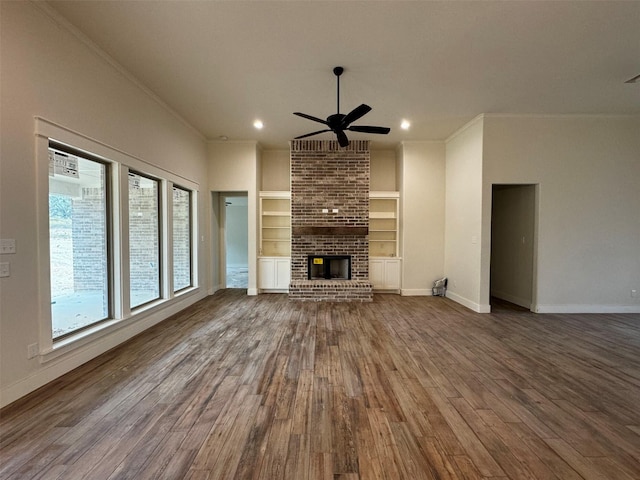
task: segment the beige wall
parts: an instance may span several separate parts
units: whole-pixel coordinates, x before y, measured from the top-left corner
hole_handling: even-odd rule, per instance
[[[447,296],[478,312],[489,312],[488,296],[481,299],[481,248],[486,244],[490,247],[489,235],[482,236],[483,199],[482,194],[483,129],[484,123],[482,117],[478,117],[446,142],[446,180],[445,247],[445,273],[449,280]]]
[[[372,150],[370,153],[370,191],[398,191],[397,176],[397,159],[395,150]]]
[[[262,158],[261,162],[262,168],[261,182],[260,191],[290,191],[290,154],[289,150],[264,150],[262,153]]]
[[[445,146],[443,142],[403,142],[399,152],[401,211],[400,215],[402,271],[401,295],[430,295],[433,282],[443,276],[444,269],[445,185]]]
[[[537,231],[537,303],[533,308],[540,312],[640,312],[640,297],[631,297],[631,289],[640,290],[640,193],[640,117],[588,116],[512,116],[488,115],[484,119],[483,232],[490,232],[490,207],[491,183],[524,183],[539,184],[539,211]],[[490,254],[488,246],[483,243],[483,279],[487,284]],[[481,294],[488,297],[488,289]]]
[[[47,305],[48,291],[41,291],[41,275],[48,271],[48,257],[39,256],[39,238],[48,243],[46,225],[40,220],[47,215],[46,167],[36,165],[35,116],[42,117],[82,137],[144,165],[178,176],[196,185],[207,178],[206,145],[202,137],[159,102],[56,21],[38,5],[31,2],[0,2],[0,55],[1,67],[0,113],[2,132],[0,143],[0,236],[17,240],[17,254],[2,257],[2,261],[11,263],[11,277],[0,279],[0,406],[6,404],[109,349],[204,295],[207,288],[200,288],[197,294],[167,304],[136,320],[96,336],[88,336],[79,346],[27,360],[27,345],[40,342],[43,318],[50,313],[41,311],[40,305]],[[199,195],[198,233],[206,237],[207,205]],[[198,261],[199,284],[206,287],[207,254],[203,251]]]
[[[258,217],[257,212],[259,185],[259,181],[262,176],[260,165],[261,154],[256,142],[211,142],[208,149],[209,165],[209,180],[208,187],[211,192],[246,192],[248,199],[248,260],[249,278],[248,295],[257,295],[257,254],[258,250],[257,243]],[[214,272],[214,278],[216,278],[218,272]],[[220,255],[219,250],[213,254]]]

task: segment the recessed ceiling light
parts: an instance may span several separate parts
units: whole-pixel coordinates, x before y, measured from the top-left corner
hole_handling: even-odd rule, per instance
[[[253,124],[256,129],[262,129],[263,127],[264,126],[262,121],[260,120],[255,120]]]
[[[406,130],[408,130],[409,129],[411,124],[410,123],[408,120],[405,120],[403,119],[400,126],[401,126],[401,129]]]

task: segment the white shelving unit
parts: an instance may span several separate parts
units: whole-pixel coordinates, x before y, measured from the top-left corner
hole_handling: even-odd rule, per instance
[[[291,227],[290,192],[266,192],[260,192],[260,247],[259,256],[290,257]]]
[[[399,192],[370,192],[369,219],[369,255],[373,257],[398,257],[398,228],[399,206]]]
[[[258,288],[264,292],[288,292],[290,277],[291,226],[290,200],[291,196],[289,191],[261,191],[259,195],[260,203],[260,235],[258,265]]]
[[[399,255],[399,192],[389,192],[371,191],[370,195],[369,218],[369,275],[374,289],[400,291],[400,284],[401,259]]]

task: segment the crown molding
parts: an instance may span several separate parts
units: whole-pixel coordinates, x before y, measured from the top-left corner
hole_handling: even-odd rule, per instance
[[[449,142],[477,123],[484,120],[487,115],[483,113],[478,115],[470,121],[457,130],[443,141],[448,144]]]

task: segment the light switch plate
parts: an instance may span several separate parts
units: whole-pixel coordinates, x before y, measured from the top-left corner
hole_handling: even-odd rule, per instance
[[[10,277],[10,264],[8,263],[0,263],[0,278]]]
[[[0,239],[0,254],[15,254],[16,252],[16,244],[15,239]]]

